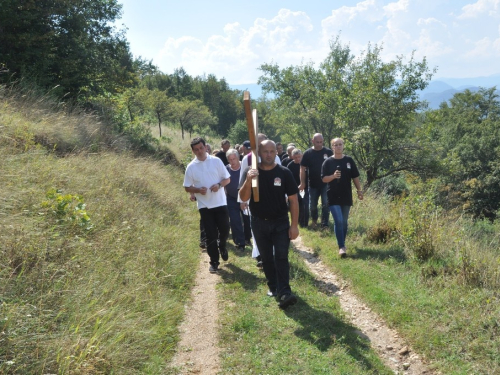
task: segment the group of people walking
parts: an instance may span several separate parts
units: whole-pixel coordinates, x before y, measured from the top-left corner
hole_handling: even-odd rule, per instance
[[[307,227],[311,216],[312,226],[318,226],[319,215],[318,204],[321,198],[321,216],[320,227],[328,228],[329,213],[333,216],[335,233],[340,256],[345,257],[347,253],[345,244],[350,208],[353,204],[351,180],[356,187],[358,199],[364,199],[359,179],[359,172],[353,159],[343,153],[345,144],[341,138],[332,138],[331,149],[324,147],[322,134],[316,133],[312,139],[312,147],[303,152],[292,144],[288,144],[285,152],[282,145],[266,138],[265,134],[257,134],[259,161],[257,170],[252,168],[250,141],[245,141],[241,146],[242,150],[231,148],[228,140],[221,141],[221,149],[211,154],[203,137],[191,140],[191,148],[195,157],[187,166],[183,185],[185,189],[197,203],[200,216],[201,246],[206,246],[210,260],[209,272],[216,273],[221,260],[228,260],[227,242],[230,228],[233,241],[240,251],[245,251],[245,245],[250,245],[253,237],[252,256],[258,259],[258,263],[264,271],[269,289],[268,295],[277,297],[280,307],[284,309],[296,303],[297,299],[290,289],[288,253],[290,241],[299,237],[299,227]],[[252,179],[258,179],[259,197],[255,197],[252,190]]]

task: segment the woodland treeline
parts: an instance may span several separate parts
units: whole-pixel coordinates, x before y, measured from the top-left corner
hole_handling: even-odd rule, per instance
[[[421,185],[437,205],[479,218],[495,219],[500,206],[500,104],[496,87],[482,88],[477,92],[465,91],[457,94],[437,110],[429,110],[419,98],[419,91],[427,86],[435,72],[424,59],[401,56],[387,62],[382,59],[382,47],[370,44],[358,57],[338,37],[332,39],[328,56],[323,61],[285,67],[270,63],[261,65],[259,82],[267,96],[252,99],[259,115],[259,128],[273,139],[286,143],[293,142],[303,149],[309,147],[309,140],[316,131],[322,133],[326,140],[339,136],[345,137],[347,153],[353,156],[364,174],[365,187],[396,195],[408,193],[412,186]],[[226,80],[211,74],[193,77],[181,67],[170,73],[163,72],[150,61],[132,55],[125,33],[112,26],[121,16],[121,6],[117,0],[3,0],[0,9],[0,79],[3,85],[26,85],[39,87],[63,100],[107,116],[115,131],[128,134],[142,147],[159,147],[169,141],[161,135],[162,127],[178,127],[185,134],[201,134],[219,138],[229,138],[233,144],[248,139],[240,90],[232,90]],[[160,140],[151,136],[151,126],[159,127]]]

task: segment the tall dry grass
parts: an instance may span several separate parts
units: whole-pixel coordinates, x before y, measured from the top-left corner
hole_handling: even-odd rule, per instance
[[[152,158],[138,157],[129,152],[126,140],[109,133],[97,117],[66,108],[42,96],[6,92],[4,88],[0,98],[0,324],[0,373],[60,373],[83,374],[112,373],[129,374],[162,372],[173,353],[178,334],[177,330],[198,264],[197,231],[197,212],[182,189],[182,172],[178,167],[166,166]],[[73,218],[82,213],[73,203],[63,206],[57,197],[72,202],[83,202],[83,209],[89,220],[83,225]],[[50,199],[47,193],[55,188],[61,193]]]

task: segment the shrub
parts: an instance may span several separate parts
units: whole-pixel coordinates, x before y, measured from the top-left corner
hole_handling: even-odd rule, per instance
[[[385,219],[383,219],[374,226],[368,229],[366,236],[367,241],[374,243],[387,243],[396,231],[396,227],[394,225],[390,225]]]
[[[401,201],[400,217],[401,219],[399,231],[400,237],[406,248],[414,258],[420,261],[425,261],[431,258],[435,255],[434,234],[435,225],[439,210],[437,206],[433,203],[433,199],[428,195],[411,195]]]

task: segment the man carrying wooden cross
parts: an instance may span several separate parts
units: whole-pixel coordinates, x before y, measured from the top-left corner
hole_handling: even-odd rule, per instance
[[[292,293],[289,283],[289,265],[288,256],[290,241],[298,237],[298,189],[292,173],[286,168],[275,162],[277,152],[275,143],[270,140],[264,140],[259,147],[259,154],[261,161],[257,169],[251,168],[246,169],[240,184],[239,196],[242,201],[250,200],[251,224],[252,231],[262,259],[263,267],[269,289],[268,296],[278,296],[280,308],[284,309],[297,302],[297,298]],[[255,199],[255,195],[252,189],[252,182],[253,178],[258,178],[259,198],[257,202]],[[291,217],[291,226],[288,217],[287,197],[289,202]]]

